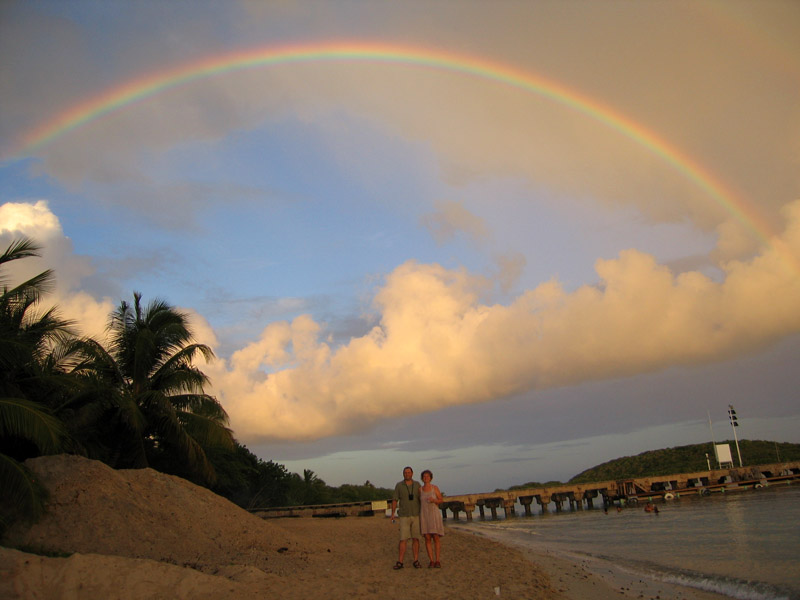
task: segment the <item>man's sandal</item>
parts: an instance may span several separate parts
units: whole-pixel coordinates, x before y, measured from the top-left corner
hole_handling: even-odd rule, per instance
[[[393,567],[394,570],[398,570],[403,568],[404,566],[402,562],[398,561],[397,561],[395,565]]]
[[[420,564],[419,560],[415,560],[413,563],[414,568],[418,568],[417,569],[421,568],[422,565]]]

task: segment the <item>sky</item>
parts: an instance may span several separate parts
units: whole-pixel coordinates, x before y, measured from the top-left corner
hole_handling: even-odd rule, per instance
[[[217,358],[203,367],[237,437],[258,456],[299,472],[309,468],[330,485],[366,482],[391,488],[406,464],[431,471],[445,494],[480,492],[532,481],[565,480],[605,460],[660,448],[730,439],[728,404],[738,411],[738,438],[800,442],[800,4],[789,0],[703,2],[461,1],[71,1],[1,0],[0,10],[0,245],[27,235],[43,246],[42,257],[14,265],[14,278],[53,267],[58,283],[49,299],[86,334],[102,340],[110,311],[137,291],[148,301],[160,297],[190,314],[197,340],[212,346]]]

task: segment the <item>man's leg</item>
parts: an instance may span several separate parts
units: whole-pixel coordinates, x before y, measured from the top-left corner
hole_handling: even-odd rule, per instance
[[[415,562],[418,561],[419,556],[420,542],[419,538],[415,537],[412,540],[412,548],[414,560]]]
[[[398,562],[403,563],[404,561],[404,557],[406,550],[407,542],[408,541],[404,539],[399,541],[399,553]]]

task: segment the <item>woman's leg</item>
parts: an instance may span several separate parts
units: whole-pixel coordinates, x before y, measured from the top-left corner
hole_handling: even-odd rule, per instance
[[[427,554],[430,562],[433,563],[435,560],[433,556],[431,538],[432,536],[429,534],[424,534],[426,549]]]
[[[435,562],[440,562],[441,558],[441,535],[433,535],[434,540],[435,554]]]

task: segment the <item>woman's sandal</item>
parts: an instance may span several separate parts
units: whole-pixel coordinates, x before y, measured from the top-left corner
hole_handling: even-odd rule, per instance
[[[404,566],[402,562],[398,561],[397,561],[395,565],[393,567],[394,570],[398,570],[403,568]]]
[[[436,561],[433,566],[436,568],[441,568],[441,563],[438,561]]]
[[[431,562],[429,562],[428,568],[433,568],[435,564],[432,560]]]
[[[414,568],[421,568],[421,565],[419,561],[417,560],[416,559],[413,563]]]

